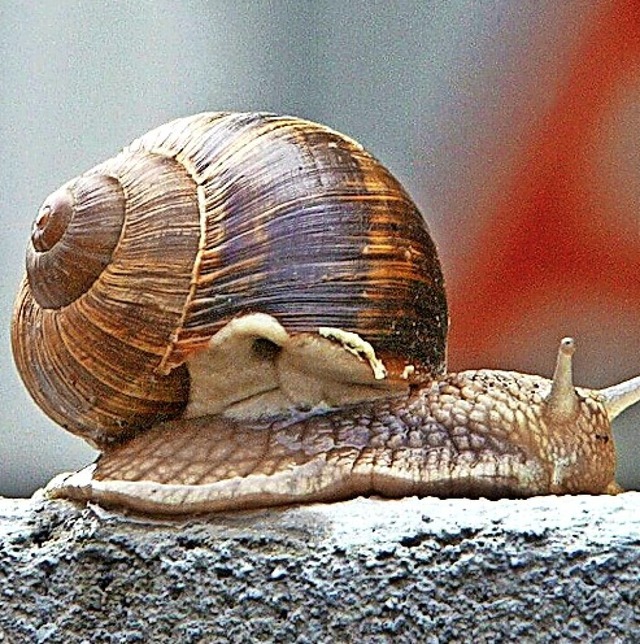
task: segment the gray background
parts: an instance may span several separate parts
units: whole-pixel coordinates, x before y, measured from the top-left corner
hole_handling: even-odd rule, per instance
[[[584,29],[597,5],[589,2],[453,2],[352,2],[321,0],[314,2],[169,2],[0,2],[1,143],[0,188],[2,211],[0,306],[0,362],[2,366],[0,424],[0,495],[25,495],[59,471],[80,467],[93,457],[89,447],[57,428],[40,413],[21,386],[10,356],[8,331],[13,298],[23,269],[23,251],[32,220],[43,198],[63,182],[108,157],[137,135],[176,116],[212,109],[263,110],[292,113],[329,124],[363,142],[401,179],[426,215],[440,247],[446,275],[458,275],[467,253],[480,251],[474,247],[474,223],[464,216],[479,192],[485,199],[500,187],[497,160],[507,161],[518,154],[519,135],[534,123],[553,100],[565,72],[565,54]],[[632,374],[616,370],[615,358],[590,362],[586,351],[580,362],[580,381],[599,386]],[[633,447],[626,442],[640,421],[640,411],[634,410],[617,424],[626,485],[633,483]],[[541,350],[536,346],[517,348],[509,367],[533,365]],[[550,373],[555,348],[544,351],[544,373]],[[638,337],[637,319],[635,328],[620,329],[621,337]]]

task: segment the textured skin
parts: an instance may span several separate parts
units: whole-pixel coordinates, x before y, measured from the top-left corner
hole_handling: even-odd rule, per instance
[[[524,497],[540,494],[601,493],[611,490],[616,462],[608,417],[596,393],[579,389],[579,414],[570,422],[557,423],[546,412],[544,397],[550,392],[550,380],[516,373],[483,370],[451,374],[409,397],[361,404],[329,414],[311,416],[305,419],[247,429],[218,416],[176,421],[160,425],[119,447],[107,451],[99,460],[92,480],[79,483],[72,477],[56,484],[53,495],[93,499],[106,504],[123,505],[147,512],[192,512],[264,506],[302,501],[337,499],[369,494],[397,497],[410,495]]]

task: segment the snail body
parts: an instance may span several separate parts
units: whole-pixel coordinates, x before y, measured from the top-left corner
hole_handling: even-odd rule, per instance
[[[571,372],[572,340],[561,343],[554,380],[495,370],[445,374],[447,319],[446,299],[438,253],[418,209],[396,179],[354,141],[325,127],[298,119],[267,114],[206,113],[174,121],[145,134],[118,155],[58,189],[46,200],[35,221],[27,254],[27,272],[16,301],[11,340],[17,367],[31,395],[50,417],[103,451],[96,465],[52,481],[49,494],[162,513],[201,512],[376,494],[384,495],[529,496],[536,494],[616,491],[610,419],[640,398],[640,378],[602,391],[573,388]]]

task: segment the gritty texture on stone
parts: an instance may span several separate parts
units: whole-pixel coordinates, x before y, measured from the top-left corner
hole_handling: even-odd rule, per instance
[[[542,497],[518,501],[416,499],[390,500],[369,499],[176,520],[153,520],[60,501],[0,499],[0,642],[303,642],[640,642],[640,493],[628,493],[615,497]]]

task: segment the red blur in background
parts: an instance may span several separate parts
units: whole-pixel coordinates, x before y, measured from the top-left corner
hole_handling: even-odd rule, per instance
[[[595,13],[572,51],[567,81],[534,130],[528,131],[522,154],[508,168],[497,200],[468,215],[481,221],[474,251],[447,271],[451,321],[449,360],[452,369],[480,366],[511,368],[550,374],[559,338],[572,334],[578,339],[579,382],[598,387],[640,372],[640,144],[640,2],[626,0],[604,4],[602,10]],[[454,234],[449,238],[442,243],[455,244]]]

